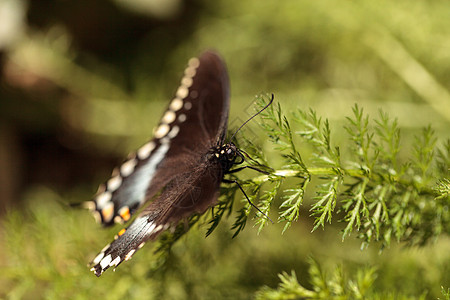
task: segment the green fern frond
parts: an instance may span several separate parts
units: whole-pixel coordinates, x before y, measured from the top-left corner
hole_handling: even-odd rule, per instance
[[[271,176],[266,175],[255,177],[252,181],[256,185],[270,184],[268,195],[274,199],[279,186],[287,177],[295,178],[298,182],[284,191],[279,209],[278,221],[285,223],[283,233],[299,218],[305,192],[313,178],[317,178],[319,182],[314,191],[316,195],[310,209],[314,222],[313,231],[320,227],[324,228],[326,223],[331,223],[333,216],[340,212],[344,213],[343,221],[345,225],[343,232],[343,239],[356,230],[365,247],[372,241],[381,241],[383,247],[388,246],[393,238],[413,244],[423,244],[443,233],[450,234],[450,199],[448,189],[448,169],[450,165],[450,141],[440,148],[436,148],[437,140],[431,127],[426,127],[416,139],[412,147],[402,146],[406,149],[413,149],[410,154],[410,160],[405,163],[399,161],[399,153],[402,148],[400,131],[397,120],[393,120],[381,110],[373,123],[357,104],[352,109],[353,115],[347,118],[345,129],[351,142],[346,150],[346,161],[342,160],[341,154],[343,147],[332,143],[332,125],[326,120],[322,120],[314,111],[304,112],[300,110],[293,112],[291,119],[283,114],[280,104],[274,104],[261,114],[261,127],[266,132],[278,155],[283,159],[284,163],[280,169],[273,171]],[[304,160],[299,150],[302,141],[312,146],[314,150],[311,159]],[[271,206],[271,200],[266,197],[261,205],[266,209]],[[263,107],[264,101],[260,97],[258,106]],[[264,220],[257,220],[258,225],[265,224]]]
[[[442,285],[441,288],[442,295],[445,297],[443,298],[442,299],[446,300],[450,300],[450,288],[446,288],[448,289],[446,291],[445,289]],[[438,298],[438,300],[440,300],[441,298]]]
[[[275,182],[272,188],[264,192],[262,196],[259,197],[259,201],[258,205],[261,212],[265,214],[266,216],[264,216],[260,213],[258,213],[258,218],[255,224],[258,228],[258,232],[259,234],[264,227],[264,226],[268,224],[270,221],[267,217],[269,214],[272,203],[279,190],[281,185],[281,181],[275,181]]]
[[[439,180],[438,181],[434,190],[436,193],[436,200],[443,199],[450,197],[450,180],[446,178]]]
[[[233,205],[233,201],[229,199],[234,199],[237,190],[237,186],[233,186],[222,190],[223,190],[221,194],[224,196],[219,199],[219,203],[216,206],[212,208],[212,219],[209,221],[210,227],[207,229],[206,236],[208,236],[216,229],[223,217],[225,215],[229,216],[232,212]]]
[[[379,160],[383,163],[383,167],[390,173],[394,173],[398,168],[398,158],[397,156],[400,150],[400,130],[398,127],[398,122],[395,118],[392,122],[387,114],[381,110],[379,112],[379,119],[375,121],[376,125],[375,129],[376,133],[379,138],[378,142],[374,140],[374,145],[380,154]]]
[[[441,149],[441,147],[437,148],[436,159],[437,169],[440,175],[441,174],[445,174],[449,175],[450,171],[450,139],[448,139]]]
[[[266,287],[260,289],[256,295],[256,299],[348,299],[379,299],[380,295],[375,294],[372,289],[377,276],[375,268],[368,268],[357,271],[355,278],[351,279],[347,279],[341,266],[336,266],[332,275],[328,275],[323,271],[318,263],[314,260],[310,258],[309,277],[309,281],[313,287],[308,289],[300,284],[294,271],[289,274],[285,272],[279,274],[280,283],[277,289],[273,289]],[[386,294],[383,299],[395,299],[392,295]]]
[[[233,238],[237,236],[245,227],[248,217],[251,213],[252,207],[248,201],[256,205],[257,201],[258,194],[262,186],[251,182],[244,183],[244,185],[247,189],[247,194],[248,200],[243,196],[241,202],[245,204],[240,210],[236,220],[234,224],[232,225],[231,230],[234,230]]]
[[[311,206],[312,215],[317,217],[314,222],[314,226],[313,231],[320,227],[324,228],[325,222],[331,223],[333,213],[334,213],[337,203],[338,189],[341,180],[341,176],[335,176],[327,179],[330,180],[325,183],[318,185],[318,189],[316,197],[314,197],[315,203]]]

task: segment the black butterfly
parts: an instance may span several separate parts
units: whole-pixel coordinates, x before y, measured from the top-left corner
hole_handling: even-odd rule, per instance
[[[142,247],[146,241],[155,239],[161,232],[176,224],[182,219],[197,213],[202,213],[217,202],[219,188],[225,174],[235,171],[229,171],[232,167],[245,161],[242,152],[232,143],[225,143],[229,108],[229,82],[225,64],[216,53],[207,51],[199,57],[190,60],[175,96],[162,118],[154,133],[153,139],[129,156],[128,160],[112,172],[112,178],[100,187],[95,199],[89,205],[97,220],[107,226],[115,222],[122,223],[128,221],[133,213],[145,203],[150,202],[136,218],[129,227],[120,231],[113,242],[105,247],[92,262],[91,270],[99,277],[108,267],[116,267],[122,262],[130,259],[136,251]]]

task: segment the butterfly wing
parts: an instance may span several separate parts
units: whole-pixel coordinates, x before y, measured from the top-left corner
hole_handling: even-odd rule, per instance
[[[113,242],[105,247],[92,262],[93,267],[91,269],[98,277],[107,269],[111,267],[116,267],[122,262],[130,259],[134,254],[138,250],[149,240],[153,240],[163,231],[172,225],[176,224],[183,218],[193,214],[203,212],[214,203],[217,198],[220,184],[223,174],[222,168],[218,162],[208,161],[204,161],[188,172],[179,174],[171,181],[158,198],[149,205],[132,223],[129,227],[120,231]]]
[[[175,96],[168,107],[154,133],[154,138],[135,152],[129,155],[128,159],[118,168],[114,169],[112,176],[105,184],[101,185],[95,199],[88,205],[99,222],[105,225],[110,225],[116,222],[121,223],[128,221],[133,213],[148,200],[152,198],[178,174],[185,172],[189,166],[185,162],[187,153],[204,153],[210,146],[212,141],[223,140],[226,130],[229,107],[229,86],[228,77],[225,65],[218,55],[208,50],[198,58],[194,58],[190,60]]]
[[[148,240],[156,238],[162,231],[182,218],[205,210],[215,202],[223,175],[223,171],[218,161],[208,159],[208,152],[211,147],[223,142],[226,131],[229,107],[229,91],[228,78],[225,66],[221,59],[212,52],[205,52],[200,58],[191,60],[176,94],[155,132],[155,138],[141,148],[126,162],[121,167],[115,176],[120,176],[122,183],[116,190],[108,189],[109,183],[96,199],[96,210],[104,223],[108,223],[114,218],[128,219],[133,210],[165,187],[161,194],[135,219],[127,229],[121,230],[114,241],[103,249],[92,262],[93,266],[91,270],[98,276],[111,266],[115,266],[128,259]],[[126,170],[129,163],[133,169],[128,176],[123,176],[122,168]],[[104,212],[106,206],[111,212]],[[106,197],[107,202],[101,198]]]

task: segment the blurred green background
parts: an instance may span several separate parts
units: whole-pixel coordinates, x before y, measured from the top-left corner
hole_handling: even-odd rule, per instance
[[[308,201],[297,224],[281,236],[282,224],[271,225],[257,235],[252,223],[234,240],[229,228],[235,217],[224,221],[210,237],[204,238],[207,226],[192,231],[175,245],[170,261],[160,273],[148,274],[153,262],[151,247],[147,246],[115,272],[107,272],[98,280],[85,266],[121,227],[101,229],[86,211],[70,208],[67,204],[90,200],[99,183],[108,178],[113,167],[132,150],[147,140],[177,86],[187,60],[208,48],[217,50],[227,62],[231,83],[231,101],[230,124],[235,127],[252,114],[255,95],[273,92],[286,113],[297,107],[317,110],[319,115],[330,119],[336,140],[345,142],[341,125],[356,102],[371,116],[375,116],[380,108],[397,118],[405,141],[421,128],[430,124],[440,138],[448,138],[450,124],[450,2],[445,0],[413,1],[341,1],[129,0],[42,0],[38,1],[0,0],[0,200],[1,219],[0,254],[0,297],[7,299],[120,299],[248,299],[264,285],[274,287],[279,283],[278,272],[295,270],[301,283],[308,288],[307,259],[312,256],[326,268],[341,264],[348,275],[363,266],[377,267],[378,277],[373,287],[377,290],[433,299],[440,296],[440,286],[450,287],[450,240],[446,236],[423,248],[406,248],[395,243],[380,254],[376,244],[363,251],[359,250],[360,242],[351,237],[342,243],[339,222],[313,233]],[[270,147],[260,135],[260,142],[270,160]]]

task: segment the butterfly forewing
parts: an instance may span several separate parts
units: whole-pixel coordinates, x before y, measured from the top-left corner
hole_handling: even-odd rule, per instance
[[[211,148],[222,144],[226,131],[229,107],[229,87],[227,71],[221,59],[214,52],[205,52],[198,58],[191,59],[182,79],[181,84],[155,131],[153,139],[138,150],[120,167],[113,172],[113,176],[100,190],[94,201],[94,210],[103,224],[110,224],[116,221],[127,221],[135,210],[162,190],[160,194],[147,206],[128,228],[120,231],[113,242],[104,248],[93,261],[93,271],[98,277],[108,268],[129,259],[147,240],[155,238],[159,233],[183,218],[204,211],[215,202],[223,175],[223,170],[217,159],[212,159],[209,153]]]
[[[154,132],[154,138],[128,157],[122,165],[114,170],[112,176],[105,184],[101,185],[95,198],[90,207],[97,220],[104,225],[110,225],[116,222],[122,223],[128,221],[135,211],[164,187],[175,175],[185,171],[189,167],[185,162],[187,156],[193,153],[202,153],[206,151],[212,142],[216,142],[226,130],[229,106],[229,88],[227,71],[223,62],[215,53],[209,51],[204,53],[198,58],[194,58],[189,61],[180,85]]]

